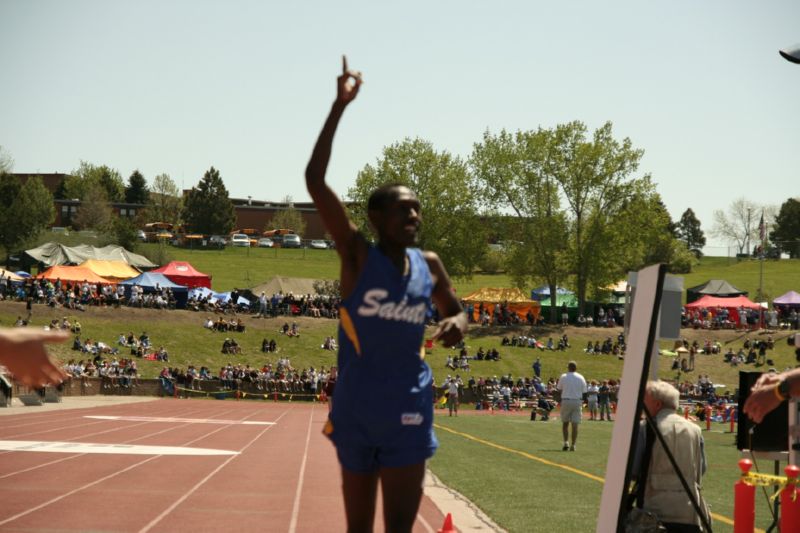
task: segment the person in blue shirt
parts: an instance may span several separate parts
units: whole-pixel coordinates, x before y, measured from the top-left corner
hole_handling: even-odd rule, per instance
[[[340,287],[341,291],[338,372],[333,405],[324,432],[334,442],[341,467],[343,492],[348,531],[373,531],[378,481],[382,489],[385,530],[393,532],[411,531],[421,500],[426,460],[432,456],[438,444],[432,430],[433,408],[432,372],[423,359],[425,327],[431,315],[431,302],[435,303],[440,319],[433,337],[449,347],[461,341],[467,328],[467,318],[454,294],[449,277],[436,253],[415,248],[422,220],[419,200],[409,188],[400,184],[383,185],[371,194],[367,206],[369,219],[379,238],[374,246],[348,217],[345,207],[325,180],[334,134],[345,108],[356,98],[362,83],[361,74],[348,70],[345,58],[337,84],[337,96],[315,146],[306,170],[307,189],[327,230],[335,242],[341,263]]]

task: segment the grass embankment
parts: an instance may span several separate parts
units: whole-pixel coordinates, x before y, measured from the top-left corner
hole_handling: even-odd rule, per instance
[[[329,319],[291,318],[258,319],[248,315],[241,315],[246,326],[246,333],[212,332],[201,327],[207,314],[185,311],[164,311],[126,308],[88,308],[84,313],[36,305],[33,310],[32,326],[43,326],[64,316],[82,323],[82,339],[90,338],[114,345],[120,333],[132,332],[137,336],[146,331],[155,347],[164,346],[170,355],[170,366],[184,368],[190,364],[209,367],[214,372],[229,361],[259,367],[280,357],[289,357],[294,367],[303,368],[335,365],[336,353],[320,349],[325,337],[337,334],[337,322]],[[532,329],[525,327],[503,328],[472,326],[465,341],[472,356],[480,346],[486,349],[496,348],[501,354],[501,361],[471,361],[471,374],[477,377],[510,374],[515,377],[532,375],[531,365],[537,356],[541,358],[544,378],[559,377],[570,359],[577,361],[580,371],[589,379],[619,378],[622,373],[623,361],[614,356],[590,355],[583,351],[588,341],[602,341],[607,337],[616,338],[622,328],[605,328],[547,327]],[[710,356],[698,355],[694,372],[683,375],[682,379],[696,380],[699,374],[708,374],[715,383],[724,383],[732,389],[738,385],[738,370],[764,370],[752,366],[734,367],[723,363],[721,355]],[[502,346],[502,336],[532,334],[543,341],[551,336],[556,340],[566,332],[572,346],[563,352],[516,347]],[[683,334],[690,342],[696,339],[702,344],[706,338],[720,340],[725,348],[731,346],[737,351],[747,334],[730,331],[709,332],[698,330],[684,330]],[[767,354],[779,369],[794,365],[794,351],[785,341],[786,333],[774,334],[776,348]],[[454,350],[437,346],[428,352],[427,358],[440,384],[447,374],[459,373],[445,367],[447,356],[457,354]],[[3,301],[0,305],[0,325],[10,326],[17,317],[25,314],[24,303]],[[224,337],[232,337],[242,346],[243,354],[235,356],[220,354]],[[70,342],[53,347],[53,353],[63,361],[86,355],[70,350]],[[299,323],[301,334],[300,338],[290,338],[278,333],[282,324],[291,321]],[[159,363],[141,360],[140,371],[144,377],[155,377],[163,366]],[[678,375],[670,369],[672,357],[661,356],[660,375],[674,379]],[[263,354],[260,349],[263,338],[276,340],[279,350],[278,354]],[[750,338],[766,338],[766,334],[750,334]],[[672,343],[664,341],[662,347],[671,349]],[[128,357],[123,350],[119,356]]]

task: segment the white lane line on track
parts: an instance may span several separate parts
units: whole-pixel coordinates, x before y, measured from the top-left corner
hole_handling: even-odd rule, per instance
[[[197,419],[183,418],[161,417],[124,416],[92,415],[88,415],[84,418],[104,420],[133,421],[138,422],[157,422],[197,424],[216,424],[239,425],[274,425],[276,422],[260,421],[243,421],[219,419]]]
[[[218,472],[239,455],[229,458],[211,472],[204,478],[196,484],[188,491],[154,519],[140,530],[139,533],[145,533],[149,531],[193,494]],[[265,433],[270,430],[274,426],[267,426],[254,438],[243,447],[238,453],[240,454],[247,450],[254,443]],[[276,420],[276,422],[282,418],[288,411],[284,411]]]
[[[86,434],[71,439],[67,439],[68,441],[80,438],[94,437],[100,435],[122,431],[147,424],[147,422],[141,422],[143,423],[136,424],[122,428],[118,427]],[[13,440],[14,438],[35,435],[37,435],[44,432],[36,432],[32,433],[14,435],[10,437],[6,437],[5,440]],[[160,431],[132,440],[126,441],[126,443],[134,442],[141,438],[145,438],[156,435],[164,431]],[[62,427],[47,431],[47,433],[60,430],[67,429],[74,427],[74,424]],[[95,422],[97,423],[85,424],[80,427],[92,426],[102,424],[102,422]],[[11,453],[11,451],[0,451],[0,455]],[[194,412],[191,409],[187,414]],[[165,431],[169,431],[171,428]]]
[[[44,433],[48,433],[74,427],[75,425],[79,423],[81,427],[84,427],[103,424],[102,421],[86,423],[87,422],[82,421],[83,416],[81,415],[71,417],[58,417],[53,420],[49,420],[46,422],[51,423],[57,420],[60,423],[70,423],[67,425],[63,425],[54,428],[52,427],[45,430],[30,432],[19,433],[11,435],[0,435],[0,437],[7,439],[11,439],[23,437],[28,437],[34,435],[39,435]],[[186,412],[187,415],[198,410],[196,409],[191,409]]]
[[[417,517],[416,518],[425,529],[427,533],[434,533],[435,531],[431,526],[418,511]]]
[[[297,523],[299,515],[301,496],[304,480],[304,476],[307,460],[314,410],[314,404],[312,404],[312,408],[309,417],[309,422],[303,457],[299,474],[299,478],[293,505],[293,507],[289,529],[289,533],[295,533],[297,528]]]
[[[10,517],[4,520],[0,521],[0,527],[17,519],[37,511],[72,495],[92,487],[107,480],[115,477],[149,462],[163,456],[152,456],[148,458],[123,469],[115,472],[56,497]],[[187,446],[203,439],[207,438],[216,433],[225,429],[225,427],[220,427],[183,444]],[[272,427],[268,426],[262,433]]]
[[[80,453],[52,461],[47,462],[0,476],[0,480],[16,475],[22,474],[75,458],[83,457],[86,453]],[[149,438],[181,428],[185,427],[189,424],[185,424],[180,426],[167,428],[122,442],[126,444],[136,442],[140,440]],[[84,438],[120,430],[118,429],[92,433],[79,437]],[[129,426],[126,429],[134,428],[146,424],[142,423]],[[0,452],[1,455],[12,452]]]
[[[0,449],[18,452],[63,453],[135,455],[195,456],[207,456],[236,455],[238,452],[228,450],[171,446],[159,446],[99,443],[54,441],[8,441],[0,440]]]

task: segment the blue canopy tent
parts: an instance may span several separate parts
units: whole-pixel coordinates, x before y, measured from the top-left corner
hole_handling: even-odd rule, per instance
[[[227,292],[223,293],[215,293],[215,297],[221,302],[226,304],[230,301],[231,297],[231,292]],[[241,306],[250,307],[251,303],[249,300],[241,296],[239,296],[237,300],[237,305]]]
[[[185,308],[188,298],[188,287],[176,284],[160,273],[145,272],[136,277],[118,283],[125,287],[126,298],[130,298],[131,289],[134,285],[138,285],[142,287],[144,293],[152,293],[159,289],[167,288],[171,289],[176,300],[176,308]]]
[[[541,286],[536,288],[531,291],[531,299],[538,301],[549,300],[550,298],[550,286]],[[565,296],[574,294],[573,292],[567,289],[560,287],[556,287],[556,296]]]

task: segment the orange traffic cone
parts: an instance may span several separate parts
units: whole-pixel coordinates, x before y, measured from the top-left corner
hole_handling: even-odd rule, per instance
[[[454,527],[452,521],[452,517],[450,513],[448,513],[443,524],[442,528],[438,530],[438,533],[455,533],[458,531]]]

